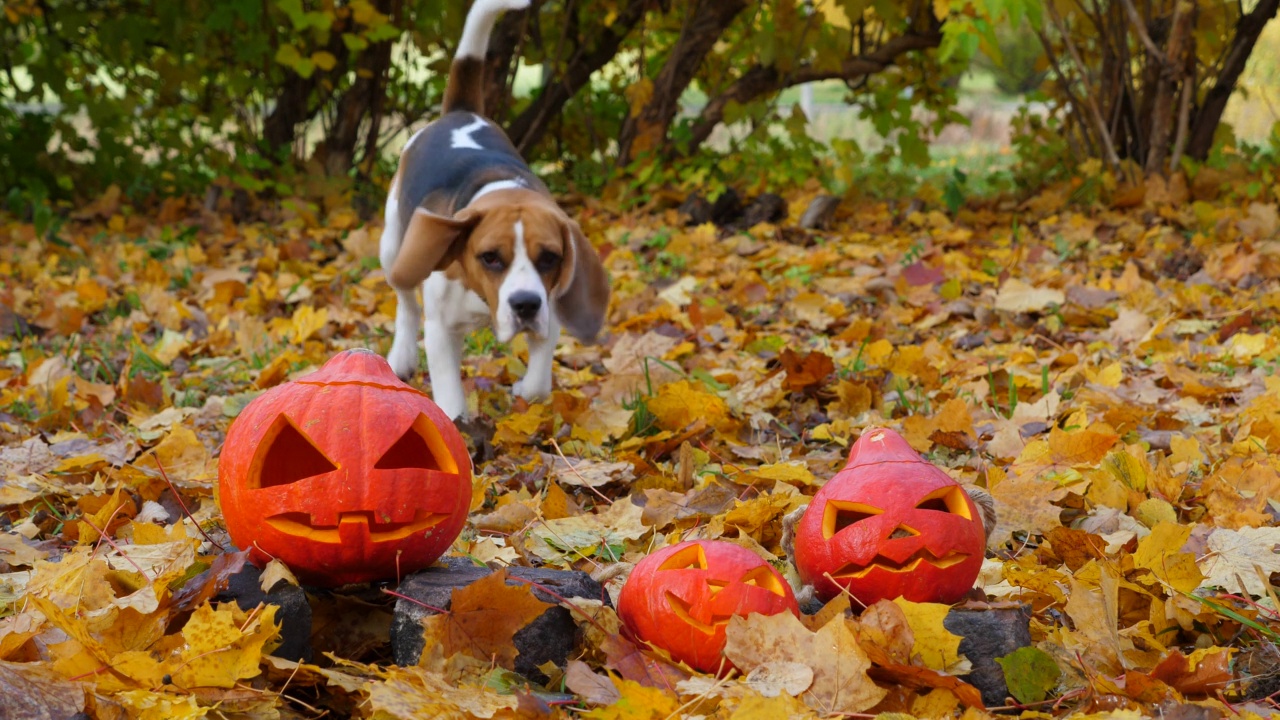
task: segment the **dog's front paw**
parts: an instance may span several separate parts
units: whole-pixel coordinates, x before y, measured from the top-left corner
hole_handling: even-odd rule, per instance
[[[398,337],[393,343],[392,347],[387,356],[388,362],[397,376],[403,380],[407,381],[414,377],[418,369],[418,350],[416,342],[402,340]]]
[[[514,383],[513,388],[514,394],[530,402],[537,402],[545,400],[551,395],[551,385],[549,381],[541,382],[535,379],[527,377]]]

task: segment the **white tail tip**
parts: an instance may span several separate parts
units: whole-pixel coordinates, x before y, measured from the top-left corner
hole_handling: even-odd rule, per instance
[[[529,7],[531,0],[476,0],[468,13],[456,57],[483,58],[486,53],[491,33],[498,17],[503,11],[520,10]]]

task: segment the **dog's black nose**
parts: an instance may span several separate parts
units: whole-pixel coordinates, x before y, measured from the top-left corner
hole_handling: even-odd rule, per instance
[[[525,321],[533,319],[540,309],[542,304],[542,299],[537,293],[529,291],[520,291],[512,294],[508,301],[511,308],[520,319]]]

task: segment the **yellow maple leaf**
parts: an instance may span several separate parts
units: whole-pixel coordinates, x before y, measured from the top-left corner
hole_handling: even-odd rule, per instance
[[[673,694],[658,688],[648,687],[627,679],[611,678],[618,690],[620,696],[614,704],[594,709],[579,716],[592,720],[656,720],[673,716],[678,712],[680,705],[678,700]]]
[[[138,720],[192,720],[196,718],[204,718],[212,708],[201,708],[195,696],[187,694],[172,694],[139,689],[116,694],[114,698],[124,704],[130,711],[129,716]]]
[[[287,338],[291,343],[300,344],[326,325],[329,320],[329,312],[327,308],[322,308],[318,311],[309,305],[300,305],[292,316],[287,333]]]
[[[513,413],[509,414],[498,421],[492,443],[499,446],[510,445],[526,445],[530,443],[532,437],[542,429],[543,425],[551,421],[551,414],[549,406],[542,404],[533,404],[524,413]]]
[[[729,410],[727,404],[722,398],[703,389],[701,385],[692,383],[686,379],[662,386],[654,398],[647,402],[648,409],[653,414],[661,428],[675,432],[683,430],[698,420],[702,420],[712,427],[722,427],[728,419]]]
[[[816,478],[803,463],[795,462],[785,462],[762,465],[748,470],[746,474],[753,478],[785,482],[803,487],[816,483]]]
[[[183,480],[189,481],[210,480],[216,474],[210,466],[210,453],[206,446],[190,428],[175,424],[164,439],[151,450],[150,457],[135,461],[139,466],[154,470],[158,461],[160,466],[172,481]]]
[[[1153,526],[1151,534],[1139,541],[1137,549],[1133,556],[1136,567],[1149,569],[1158,578],[1180,592],[1190,592],[1196,589],[1204,578],[1196,564],[1194,554],[1180,551],[1192,532],[1192,527],[1175,523],[1163,522]]]
[[[910,627],[915,640],[912,650],[913,660],[917,659],[929,668],[950,674],[966,674],[970,668],[969,660],[959,653],[961,637],[950,632],[943,626],[943,621],[950,610],[950,606],[938,603],[917,603],[897,597],[893,602],[902,610]]]
[[[765,697],[761,695],[750,695],[742,699],[729,716],[729,720],[773,720],[777,718],[787,718],[791,720],[806,720],[819,717],[808,709],[801,700],[783,692],[773,697]]]
[[[117,488],[105,504],[95,512],[84,516],[80,522],[79,534],[78,539],[81,544],[89,544],[103,542],[103,537],[110,538],[112,531],[109,525],[120,518],[120,514],[125,510],[126,506],[133,507],[132,501],[127,495],[123,495],[121,488]]]
[[[194,612],[182,630],[185,646],[176,654],[165,659],[165,669],[179,687],[234,687],[238,681],[259,675],[261,657],[271,649],[278,637],[279,627],[275,622],[276,605],[262,605],[247,613],[233,603],[226,603],[215,608],[206,602]]]
[[[1199,442],[1194,436],[1186,437],[1179,435],[1170,436],[1171,453],[1169,457],[1170,463],[1176,466],[1182,463],[1186,463],[1194,465],[1205,463],[1206,459]]]

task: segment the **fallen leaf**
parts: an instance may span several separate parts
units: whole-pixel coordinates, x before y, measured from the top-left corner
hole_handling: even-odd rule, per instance
[[[788,612],[772,616],[752,615],[745,618],[736,616],[730,619],[726,632],[725,656],[740,670],[749,674],[760,666],[781,661],[798,663],[809,667],[813,673],[813,682],[803,696],[808,706],[821,713],[846,713],[861,712],[873,706],[884,697],[885,691],[874,684],[866,674],[870,662],[843,617],[837,617],[814,633]]]
[[[465,587],[453,590],[451,603],[447,613],[429,615],[422,619],[427,646],[439,645],[445,658],[462,651],[482,660],[495,662],[507,669],[513,669],[517,651],[512,641],[513,635],[554,605],[536,599],[528,585],[520,584],[513,586],[507,584],[505,570],[499,569]]]
[[[1032,704],[1042,702],[1057,685],[1062,673],[1060,668],[1049,655],[1032,646],[1020,648],[1005,656],[994,658],[1001,668],[1010,693],[1015,699],[1024,704]]]
[[[1229,592],[1237,592],[1243,587],[1244,591],[1255,597],[1265,597],[1268,591],[1256,568],[1261,568],[1264,577],[1280,571],[1280,527],[1261,527],[1236,530],[1221,528],[1214,530],[1207,540],[1208,553],[1198,564],[1205,577],[1203,586],[1217,587]]]
[[[1005,282],[996,296],[995,309],[1010,312],[1036,312],[1047,308],[1052,305],[1062,305],[1065,301],[1065,296],[1062,291],[1049,288],[1038,288],[1028,284],[1021,280],[1012,278]]]

